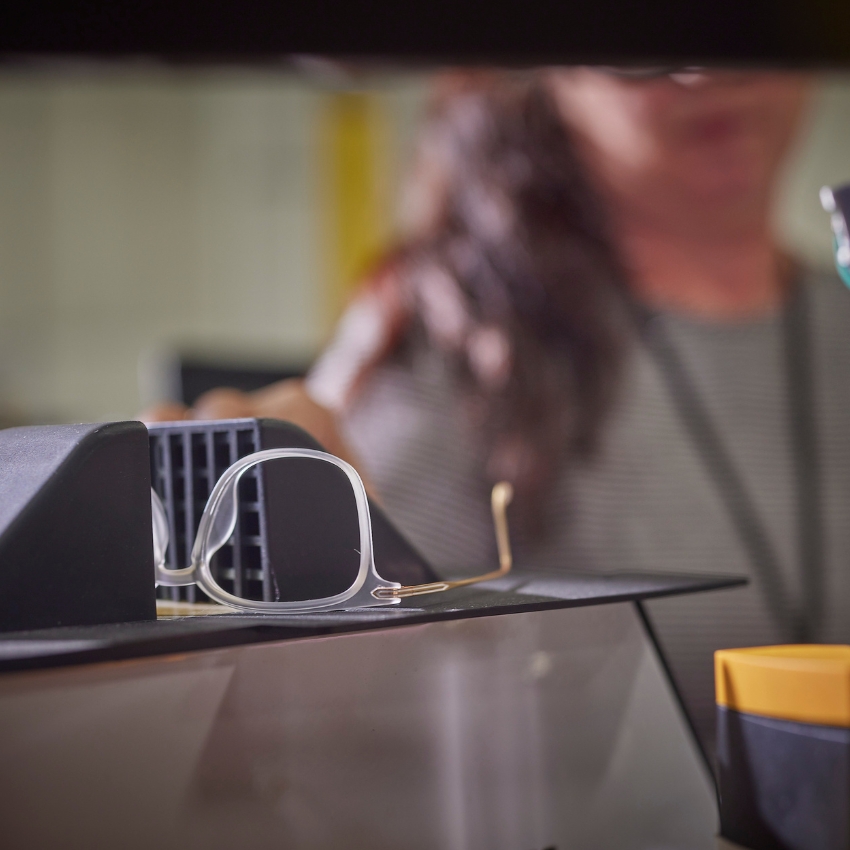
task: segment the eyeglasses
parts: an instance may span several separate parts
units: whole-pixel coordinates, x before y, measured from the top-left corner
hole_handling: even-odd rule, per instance
[[[176,570],[166,567],[166,553],[169,543],[169,521],[161,501],[155,492],[151,491],[156,584],[163,586],[183,586],[195,583],[215,602],[243,612],[258,613],[296,613],[340,609],[395,605],[404,598],[440,592],[502,577],[510,571],[512,564],[506,509],[512,498],[512,486],[506,482],[497,483],[492,489],[491,502],[499,560],[499,569],[475,577],[406,586],[381,578],[374,564],[371,521],[367,495],[360,476],[351,465],[329,453],[310,449],[279,448],[260,451],[241,458],[226,470],[213,488],[202,514],[192,550],[191,565]],[[240,516],[240,479],[250,469],[264,465],[267,473],[272,462],[295,459],[334,466],[345,475],[339,497],[344,501],[352,496],[357,516],[358,546],[349,546],[360,556],[356,574],[347,589],[322,598],[266,601],[244,598],[227,591],[217,582],[212,566],[213,557],[227,544],[233,534]],[[266,522],[274,523],[276,517],[269,515]],[[286,582],[283,574],[274,584]]]

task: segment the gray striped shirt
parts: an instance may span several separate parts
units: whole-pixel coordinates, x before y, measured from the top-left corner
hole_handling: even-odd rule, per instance
[[[561,474],[548,506],[551,515],[545,540],[516,540],[516,565],[569,570],[629,570],[743,574],[752,578],[749,588],[655,601],[649,609],[700,734],[711,749],[714,732],[713,652],[716,648],[789,642],[791,635],[771,616],[758,581],[715,485],[673,405],[668,385],[647,352],[636,342],[632,347],[618,404],[608,420],[598,456]],[[488,505],[488,490],[476,435],[466,419],[460,396],[438,354],[423,351],[406,362],[379,366],[351,407],[339,406],[358,362],[356,338],[361,335],[360,351],[371,351],[379,323],[368,324],[369,307],[360,305],[341,327],[340,338],[321,358],[309,381],[313,396],[341,410],[344,432],[380,492],[390,517],[434,565],[446,572],[478,571],[495,562],[495,546]],[[779,556],[784,578],[794,597],[800,598],[800,579],[797,558],[797,511],[780,316],[737,323],[712,323],[666,314],[659,317],[715,423]],[[826,608],[819,640],[850,643],[850,296],[833,275],[807,275],[809,296],[826,559]]]

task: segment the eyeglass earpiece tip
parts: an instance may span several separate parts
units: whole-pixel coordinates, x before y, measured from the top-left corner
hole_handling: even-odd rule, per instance
[[[492,497],[494,504],[498,502],[506,506],[512,501],[514,492],[512,484],[506,481],[501,481],[494,485],[492,492]]]

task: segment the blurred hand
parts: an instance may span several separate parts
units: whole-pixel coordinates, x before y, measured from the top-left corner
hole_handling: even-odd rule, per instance
[[[138,415],[138,419],[145,423],[167,422],[184,420],[188,418],[189,409],[181,403],[175,402],[161,402],[145,410]]]
[[[194,405],[188,412],[187,418],[199,420],[208,420],[246,418],[264,415],[255,412],[256,405],[253,400],[254,394],[248,394],[232,388],[216,388],[205,393],[196,400]]]
[[[349,461],[351,453],[342,436],[335,416],[331,411],[315,402],[306,391],[303,380],[293,379],[273,384],[254,393],[249,396],[253,404],[251,416],[283,419],[299,426],[316,438],[328,451]]]
[[[264,417],[285,420],[301,427],[317,440],[329,452],[352,464],[360,472],[369,493],[374,497],[374,491],[363,474],[359,464],[341,435],[335,416],[331,411],[315,402],[307,393],[302,380],[292,379],[279,382],[252,393],[246,393],[230,388],[216,388],[199,397],[192,408],[176,403],[162,403],[144,412],[139,418],[145,422],[177,421],[186,419],[205,420]]]

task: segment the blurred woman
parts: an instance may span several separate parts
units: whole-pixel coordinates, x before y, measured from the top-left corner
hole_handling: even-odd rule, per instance
[[[383,265],[354,303],[304,389],[290,384],[253,396],[211,395],[198,415],[282,415],[303,422],[338,451],[338,424],[399,525],[437,566],[489,563],[493,547],[484,494],[494,477],[510,477],[521,495],[516,561],[537,567],[740,574],[752,579],[748,589],[650,602],[652,618],[705,743],[713,738],[713,649],[812,640],[850,642],[850,319],[850,296],[833,274],[816,274],[795,261],[776,238],[773,214],[781,169],[801,121],[810,82],[800,75],[663,69],[649,71],[572,69],[544,72],[530,82],[503,87],[481,81],[444,90],[432,111],[413,184],[412,237]],[[588,181],[603,199],[608,224]]]

